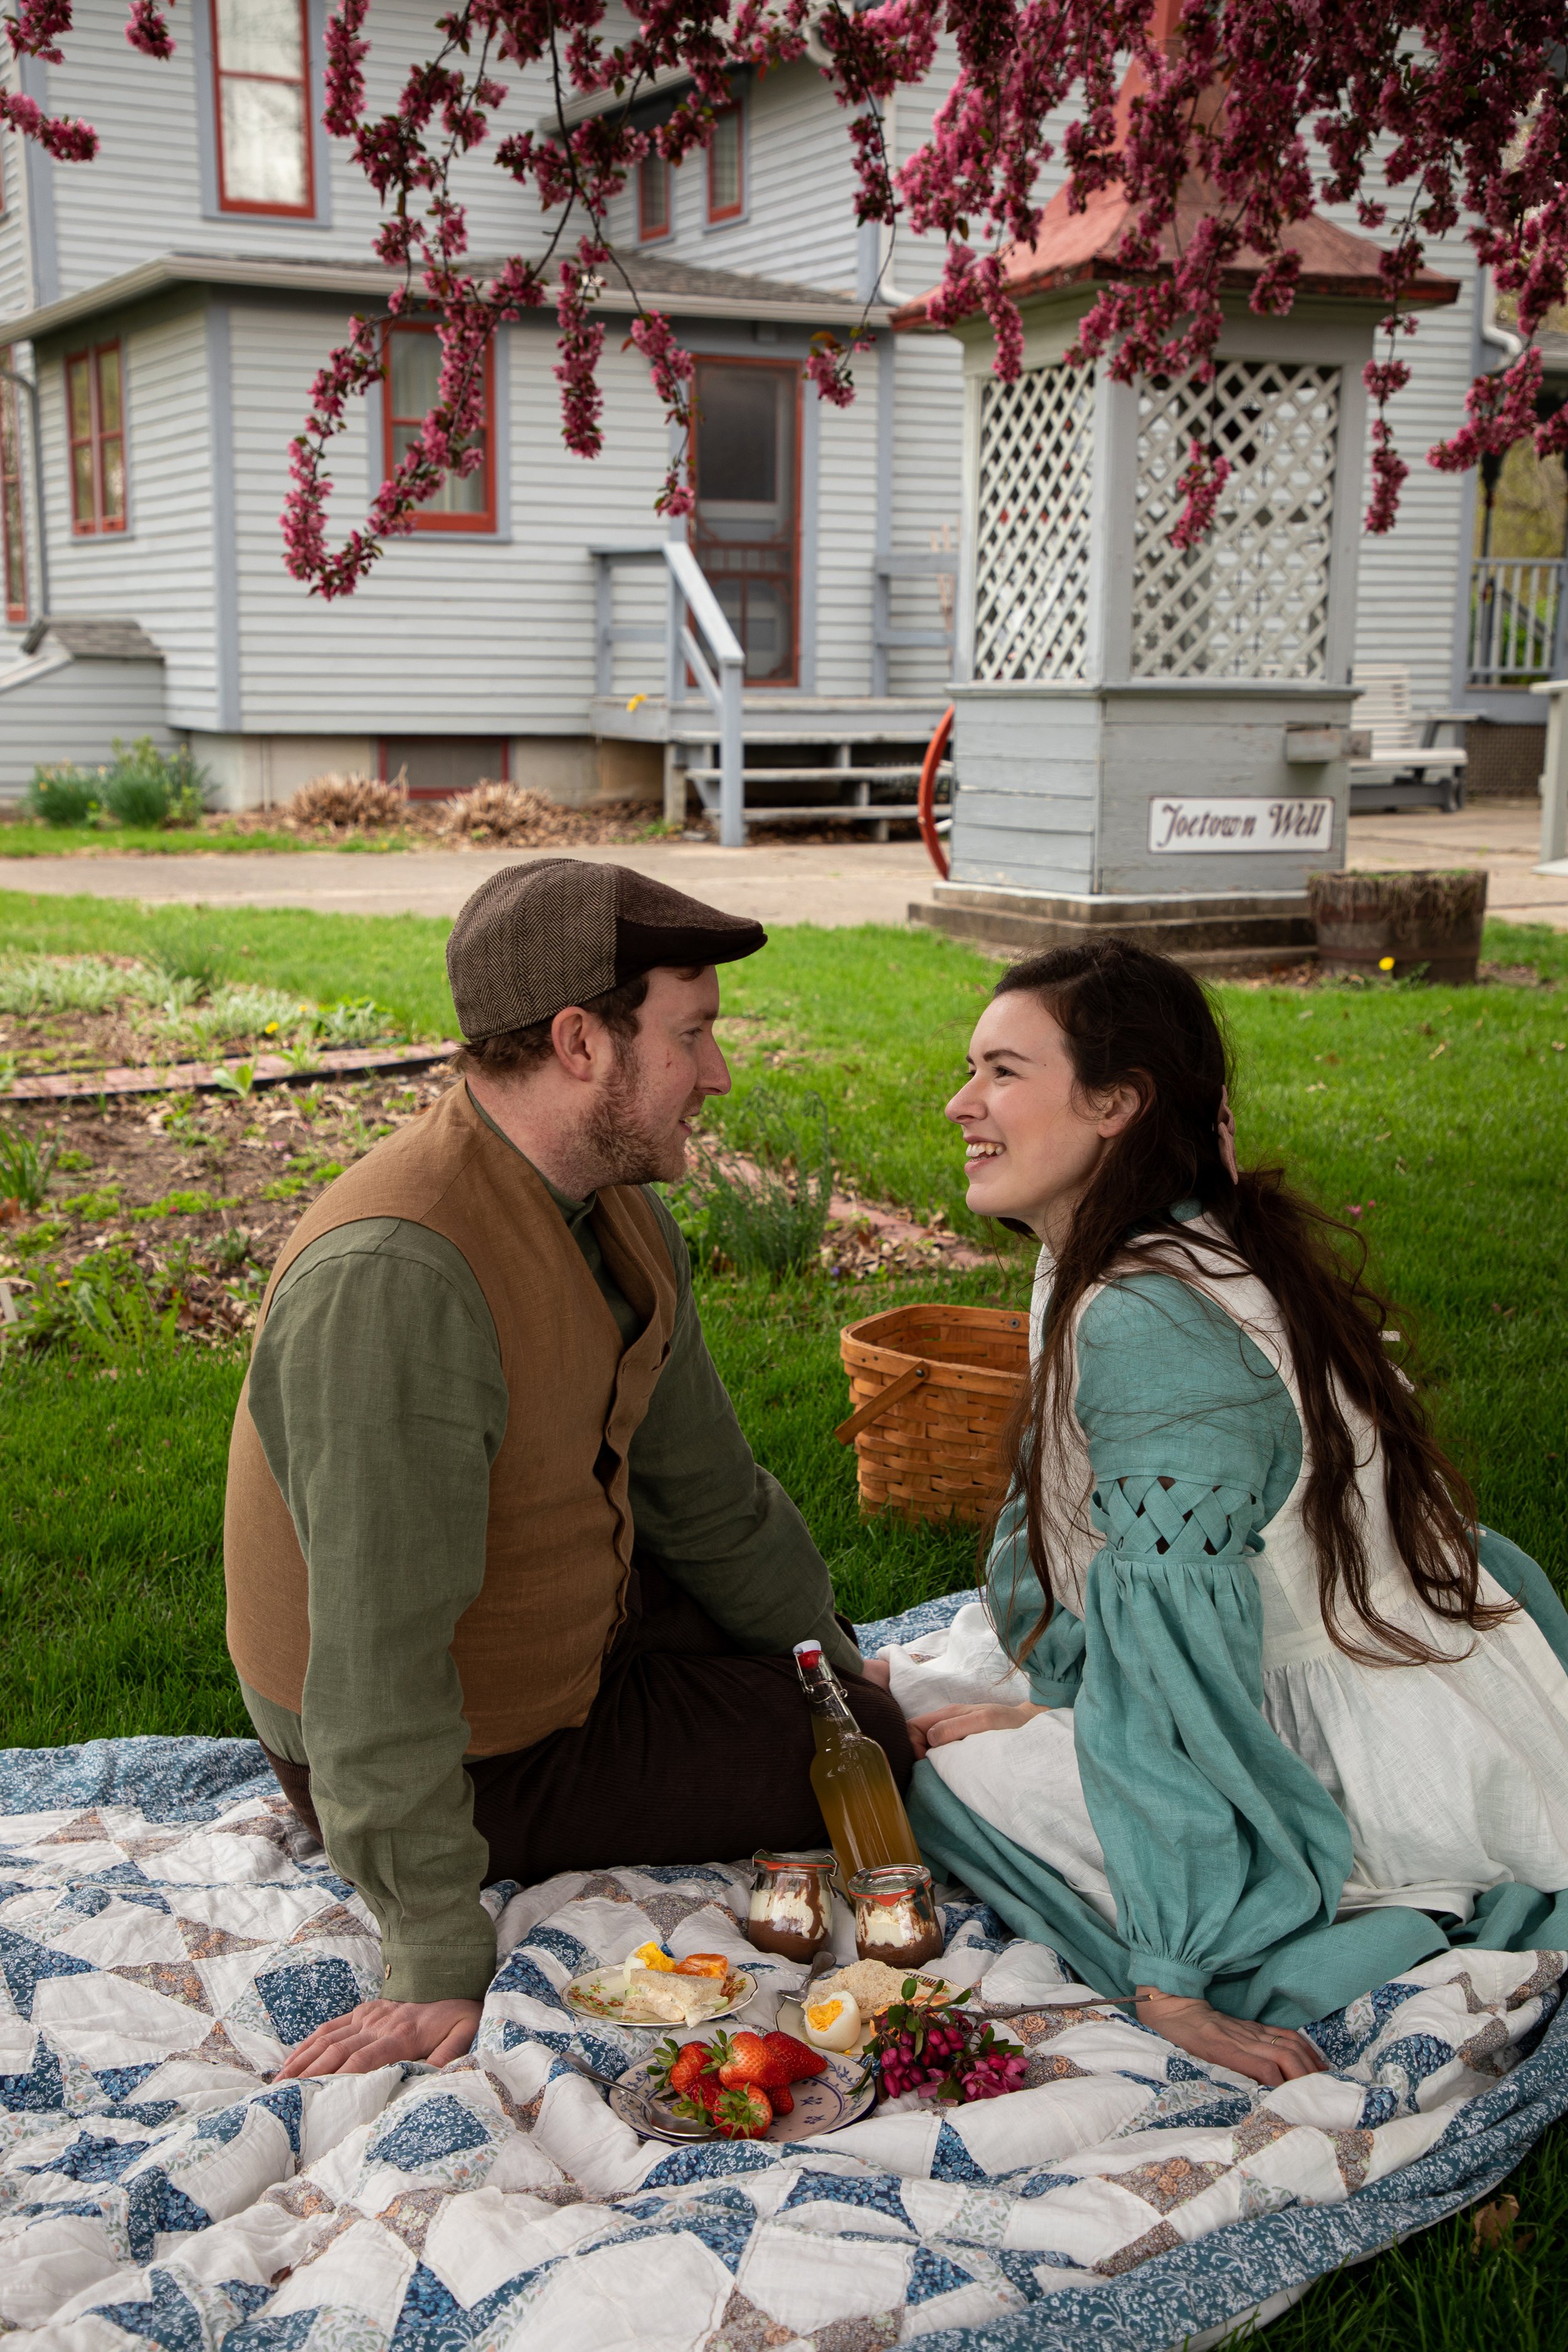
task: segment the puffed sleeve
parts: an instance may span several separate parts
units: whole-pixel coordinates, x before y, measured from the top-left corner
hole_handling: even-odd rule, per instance
[[[1135,1982],[1191,1996],[1297,1929],[1332,1919],[1352,1856],[1347,1822],[1312,1772],[1278,1738],[1262,1715],[1262,1603],[1248,1556],[1300,1472],[1301,1432],[1288,1391],[1255,1344],[1221,1308],[1173,1276],[1148,1275],[1106,1287],[1081,1321],[1076,1411],[1089,1449],[1095,1522],[1106,1538],[1086,1580],[1083,1677],[1075,1712],[1076,1745],[1085,1797],[1101,1846]]]

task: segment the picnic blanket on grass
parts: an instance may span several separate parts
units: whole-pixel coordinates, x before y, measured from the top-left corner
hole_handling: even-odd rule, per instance
[[[582,2028],[563,2007],[559,1989],[584,1967],[621,1958],[647,1937],[742,1956],[764,1988],[746,2022],[763,2021],[803,1971],[752,1952],[739,1928],[750,1873],[731,1863],[569,1874],[537,1886],[492,1888],[500,1959],[473,2053],[456,2064],[270,2085],[286,2046],[377,1988],[380,1949],[367,1911],[298,1825],[252,1742],[147,1738],[0,1754],[0,2341],[16,2351],[467,2352],[538,2344],[576,2352],[869,2352],[918,2339],[928,2352],[1009,2346],[1153,2352],[1285,2305],[1313,2278],[1424,2227],[1493,2187],[1568,2103],[1568,2013],[1558,2007],[1568,1955],[1469,1952],[1430,1960],[1313,2028],[1333,2072],[1271,2091],[1191,2059],[1070,1981],[1054,1953],[1013,1937],[984,1905],[949,1902],[944,1974],[971,1983],[1029,2050],[1027,2086],[1007,2098],[936,2113],[909,2103],[806,2144],[722,2143],[679,2148],[638,2140],[562,2053],[615,2073],[658,2038]],[[869,1646],[940,1622],[935,1605],[863,1633]]]

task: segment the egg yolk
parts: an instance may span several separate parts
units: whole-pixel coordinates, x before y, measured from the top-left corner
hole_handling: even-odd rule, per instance
[[[637,1950],[633,1957],[635,1962],[655,1971],[673,1972],[675,1966],[673,1959],[662,1951],[658,1946],[651,1940]]]

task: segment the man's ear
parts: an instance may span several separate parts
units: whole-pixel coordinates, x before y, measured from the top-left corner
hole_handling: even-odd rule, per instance
[[[553,1017],[551,1033],[556,1058],[568,1076],[581,1082],[591,1082],[602,1068],[606,1034],[603,1025],[579,1006],[565,1006]]]

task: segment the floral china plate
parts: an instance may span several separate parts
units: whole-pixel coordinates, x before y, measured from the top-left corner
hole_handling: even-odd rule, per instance
[[[776,2117],[762,2138],[773,2144],[798,2141],[845,2126],[858,2119],[873,2105],[876,2084],[862,2063],[824,2053],[827,2064],[824,2074],[791,2084],[793,2113]],[[608,2091],[608,2104],[613,2112],[642,2137],[691,2146],[691,2135],[667,2129],[655,2106],[656,2084],[648,2061],[630,2065]]]
[[[656,2027],[668,2033],[689,2034],[738,2012],[757,1997],[757,1979],[747,1969],[732,1969],[723,1981],[724,2003],[686,2024],[651,2013],[635,1994],[628,1999],[620,1989],[623,1981],[622,1965],[613,1963],[580,1974],[565,1987],[562,1998],[566,2007],[576,2015],[598,2022],[647,2029]]]

